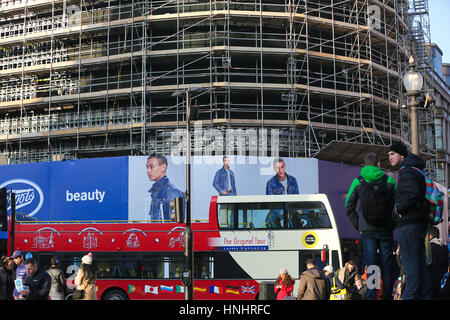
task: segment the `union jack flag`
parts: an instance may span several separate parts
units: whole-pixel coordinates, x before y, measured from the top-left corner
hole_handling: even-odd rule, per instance
[[[255,294],[255,286],[241,286],[242,292],[243,293]]]

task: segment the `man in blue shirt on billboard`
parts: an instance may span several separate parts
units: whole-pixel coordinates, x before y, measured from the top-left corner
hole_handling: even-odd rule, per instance
[[[166,172],[168,164],[166,157],[157,155],[148,157],[146,166],[148,176],[151,181],[155,181],[149,191],[152,198],[150,210],[150,220],[158,222],[163,222],[170,221],[170,202],[177,197],[182,197],[184,202],[184,194],[170,182],[168,177],[166,176]],[[184,211],[183,216],[184,218]]]
[[[236,190],[234,173],[229,167],[230,160],[227,156],[223,156],[223,167],[216,172],[213,183],[214,188],[217,190],[220,196],[233,196],[237,194]]]

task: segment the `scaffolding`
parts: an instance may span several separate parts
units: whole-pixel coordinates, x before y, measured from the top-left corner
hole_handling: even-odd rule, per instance
[[[425,49],[426,44],[431,43],[431,35],[430,26],[429,11],[428,0],[410,0],[408,15],[408,19],[407,19],[411,32],[412,49],[417,63],[420,68],[424,68],[429,62],[429,57],[428,53]]]
[[[103,155],[171,154],[177,143],[173,141],[173,131],[185,127],[185,103],[182,98],[172,97],[173,92],[195,86],[207,90],[192,95],[191,99],[199,108],[199,115],[203,130],[210,128],[223,132],[231,128],[277,130],[279,134],[279,155],[295,157],[316,157],[331,141],[386,145],[398,140],[410,144],[409,114],[401,107],[407,102],[401,79],[411,52],[411,20],[409,0],[243,0],[209,1],[205,0],[153,1],[129,0],[124,1],[72,0],[2,0],[0,4],[0,147],[10,163],[72,159]],[[370,22],[370,9],[378,7],[375,27]]]

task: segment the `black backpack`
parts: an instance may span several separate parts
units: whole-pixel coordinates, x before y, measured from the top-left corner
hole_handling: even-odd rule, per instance
[[[387,182],[388,176],[384,175],[380,181],[376,182],[366,182],[362,176],[357,177],[360,182],[362,190],[360,200],[360,210],[368,223],[374,226],[384,227],[388,225],[389,219],[392,213],[393,205],[393,197],[392,192],[389,191],[387,187]]]

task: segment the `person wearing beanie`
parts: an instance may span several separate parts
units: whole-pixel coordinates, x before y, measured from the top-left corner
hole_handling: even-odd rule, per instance
[[[408,153],[407,147],[402,143],[400,142],[395,142],[389,147],[389,151],[392,151],[400,155],[400,156],[407,157]]]
[[[406,147],[400,142],[396,142],[391,145],[388,152],[390,165],[395,169],[398,169],[398,184],[396,192],[393,216],[394,223],[398,231],[398,240],[401,250],[402,265],[404,269],[406,286],[402,296],[403,300],[427,299],[429,295],[428,289],[429,285],[429,279],[425,255],[425,238],[427,230],[428,216],[425,200],[426,184],[423,175],[414,168],[422,170],[425,168],[425,161],[418,155],[408,153]]]
[[[332,288],[333,285],[334,271],[333,267],[330,265],[328,265],[323,268],[323,271],[327,279],[328,284],[329,288]]]
[[[96,281],[96,271],[95,267],[93,263],[93,257],[92,253],[89,253],[81,258],[82,263],[78,271],[75,281],[76,289],[79,290],[84,290],[84,297],[80,300],[97,300],[95,283]]]
[[[92,255],[92,253],[88,253],[88,254],[82,257],[82,263],[86,264],[91,265],[93,260]]]
[[[286,268],[285,269],[284,267],[280,269],[280,273],[278,277],[275,282],[274,291],[277,295],[277,300],[282,300],[293,295],[292,294],[294,288],[294,284],[295,280],[290,276]]]

